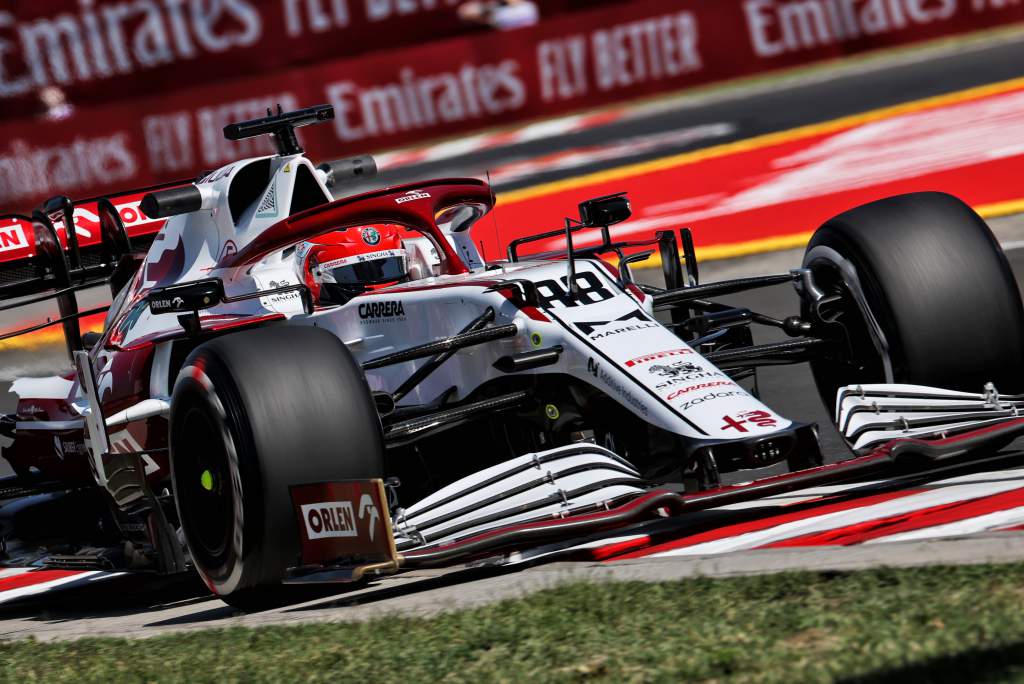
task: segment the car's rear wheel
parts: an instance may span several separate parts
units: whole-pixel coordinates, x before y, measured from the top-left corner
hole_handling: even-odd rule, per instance
[[[837,389],[845,385],[878,382],[912,383],[981,393],[985,382],[993,382],[1002,393],[1024,390],[1024,311],[1016,281],[1006,258],[987,225],[970,207],[951,195],[928,192],[891,197],[852,209],[828,221],[816,231],[808,246],[803,263],[826,296],[840,296],[826,309],[844,338],[840,352],[812,361],[811,368],[826,407],[833,408]]]
[[[170,421],[170,456],[176,503],[193,563],[207,585],[227,602],[249,610],[288,599],[280,581],[299,558],[299,532],[289,491],[291,485],[383,476],[381,426],[363,373],[343,344],[333,335],[317,328],[279,326],[235,333],[203,343],[189,355],[174,385]]]

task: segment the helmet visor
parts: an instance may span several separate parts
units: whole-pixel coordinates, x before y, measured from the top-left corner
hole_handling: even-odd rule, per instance
[[[404,279],[407,274],[407,260],[404,252],[396,250],[392,252],[363,255],[354,259],[346,259],[347,263],[340,265],[329,263],[321,265],[322,273],[337,284],[346,285],[371,285],[398,281]]]

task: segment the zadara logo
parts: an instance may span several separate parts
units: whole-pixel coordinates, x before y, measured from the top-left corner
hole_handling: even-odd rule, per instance
[[[404,197],[399,197],[395,199],[396,204],[402,204],[413,201],[423,199],[428,199],[432,196],[428,193],[413,190],[406,193]]]
[[[688,349],[677,349],[647,355],[634,358],[626,361],[624,366],[630,367],[676,356],[692,355],[693,351]]]
[[[345,538],[358,536],[354,511],[350,501],[336,501],[301,505],[301,511],[308,538],[312,540],[328,538]]]
[[[359,315],[361,319],[375,319],[398,318],[404,318],[405,314],[403,303],[400,301],[383,301],[360,304],[358,308]]]

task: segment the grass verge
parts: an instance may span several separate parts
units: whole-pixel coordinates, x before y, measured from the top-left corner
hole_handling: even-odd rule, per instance
[[[0,676],[5,681],[32,682],[83,681],[363,681],[382,682],[451,681],[867,681],[998,681],[1024,678],[1024,564],[867,571],[847,574],[792,573],[766,576],[656,583],[576,584],[485,607],[423,619],[389,618],[366,622],[192,632],[135,641],[104,639],[48,644],[27,641],[0,643]]]

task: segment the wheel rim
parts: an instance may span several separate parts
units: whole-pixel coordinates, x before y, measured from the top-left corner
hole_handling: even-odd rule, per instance
[[[222,433],[208,415],[198,407],[192,407],[186,412],[181,422],[175,446],[175,458],[178,471],[176,479],[177,495],[181,503],[180,510],[191,553],[206,568],[217,568],[223,566],[231,550],[234,525],[234,492],[229,460]]]

